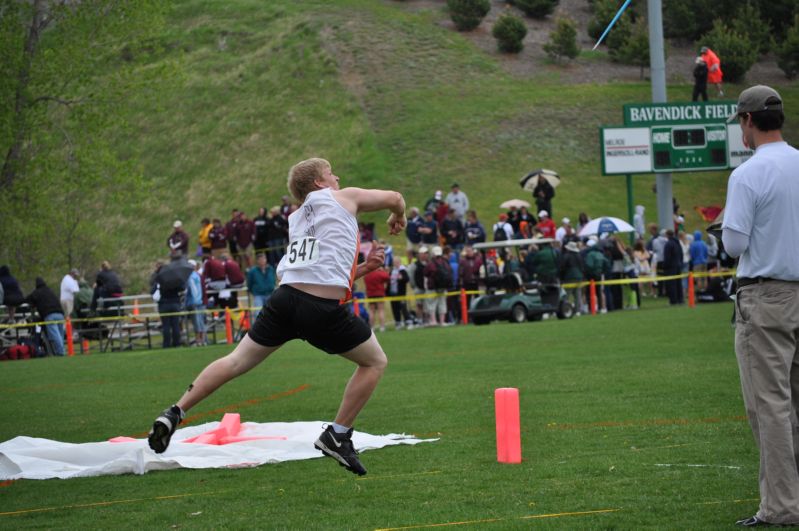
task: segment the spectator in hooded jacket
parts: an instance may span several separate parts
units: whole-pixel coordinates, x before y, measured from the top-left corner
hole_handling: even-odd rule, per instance
[[[24,302],[24,296],[16,279],[12,275],[8,266],[4,265],[0,267],[0,283],[4,291],[3,303],[6,307],[8,312],[8,321],[12,323],[15,319],[16,308]]]
[[[402,263],[400,257],[394,257],[389,275],[388,289],[387,294],[391,297],[405,297],[407,292],[407,286],[410,281],[409,275]],[[390,303],[395,323],[395,329],[400,330],[404,326],[409,329],[413,329],[413,322],[405,300],[392,300]]]
[[[462,223],[454,209],[450,209],[441,226],[441,232],[444,237],[446,244],[459,253],[464,243],[464,228]]]
[[[467,195],[461,191],[458,183],[453,183],[451,187],[451,192],[447,194],[445,201],[450,209],[455,211],[457,219],[463,223],[466,214],[469,209],[470,204]]]
[[[694,239],[689,248],[691,270],[695,273],[706,273],[708,261],[708,245],[702,239],[702,233],[699,229],[694,232]],[[697,289],[702,290],[707,289],[707,277],[702,276],[696,279]]]
[[[695,58],[695,65],[693,71],[694,83],[692,95],[692,101],[698,101],[700,94],[703,101],[708,101],[707,89],[708,75],[708,68],[703,58],[700,56]]]
[[[43,325],[53,350],[53,354],[57,356],[64,356],[64,316],[59,299],[41,277],[37,277],[35,282],[36,286],[35,290],[28,295],[25,300],[37,310],[40,320],[51,323]],[[59,321],[57,324],[51,321]]]
[[[719,57],[708,46],[702,46],[700,52],[701,57],[707,65],[708,73],[707,82],[716,85],[718,97],[724,97],[724,92],[722,86],[723,74]]]

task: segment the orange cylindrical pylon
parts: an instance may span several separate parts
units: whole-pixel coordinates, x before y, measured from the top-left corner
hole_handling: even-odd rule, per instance
[[[462,324],[468,324],[468,314],[467,301],[466,290],[463,288],[461,288],[460,299],[461,306],[461,310]]]
[[[589,297],[590,311],[591,315],[596,315],[597,311],[597,302],[596,285],[595,280],[591,279],[589,286]]]
[[[694,277],[693,272],[689,272],[688,277],[688,306],[694,309],[695,305],[695,288],[694,284],[695,280]]]
[[[84,338],[82,341],[82,353],[88,355],[90,352],[90,344],[88,340],[89,339]]]
[[[230,308],[225,308],[225,320],[226,338],[227,344],[233,344],[232,320],[231,315]]]
[[[70,318],[68,316],[65,323],[65,337],[67,348],[67,352],[68,356],[74,356],[74,346],[72,338],[73,336],[73,330]]]

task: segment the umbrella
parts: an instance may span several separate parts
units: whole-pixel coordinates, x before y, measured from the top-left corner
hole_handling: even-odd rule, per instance
[[[633,226],[621,219],[613,217],[602,217],[591,220],[583,227],[579,233],[579,236],[597,235],[603,233],[632,232],[635,230]]]
[[[155,278],[162,290],[167,290],[184,289],[188,278],[195,269],[183,256],[180,259],[174,260],[160,268]]]
[[[505,209],[509,209],[514,207],[517,208],[525,207],[528,208],[531,206],[529,202],[524,200],[518,199],[511,199],[504,202],[500,205],[500,208]]]
[[[553,188],[556,188],[561,182],[559,174],[553,170],[543,169],[537,169],[527,174],[520,180],[519,184],[524,190],[532,192],[537,185],[540,178],[546,179]]]
[[[722,233],[722,226],[724,215],[724,210],[723,207],[711,224],[707,227],[706,231],[711,234],[718,239],[721,239]]]

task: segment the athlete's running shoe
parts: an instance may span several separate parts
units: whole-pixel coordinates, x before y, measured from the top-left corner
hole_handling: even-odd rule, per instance
[[[163,453],[168,447],[171,438],[184,416],[183,412],[176,404],[161,413],[154,422],[153,426],[148,436],[148,442],[151,449],[157,453]]]
[[[324,454],[337,460],[341,466],[354,473],[362,476],[366,474],[366,470],[359,461],[357,452],[354,448],[351,439],[353,431],[351,427],[346,433],[340,434],[336,433],[332,426],[328,426],[313,445]]]

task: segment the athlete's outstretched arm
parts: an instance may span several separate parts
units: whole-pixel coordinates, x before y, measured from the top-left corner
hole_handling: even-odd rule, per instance
[[[406,225],[405,210],[405,202],[403,196],[399,192],[393,191],[350,187],[335,191],[335,198],[354,215],[364,212],[372,212],[386,209],[392,212],[388,220],[389,233],[393,235],[400,233]]]

